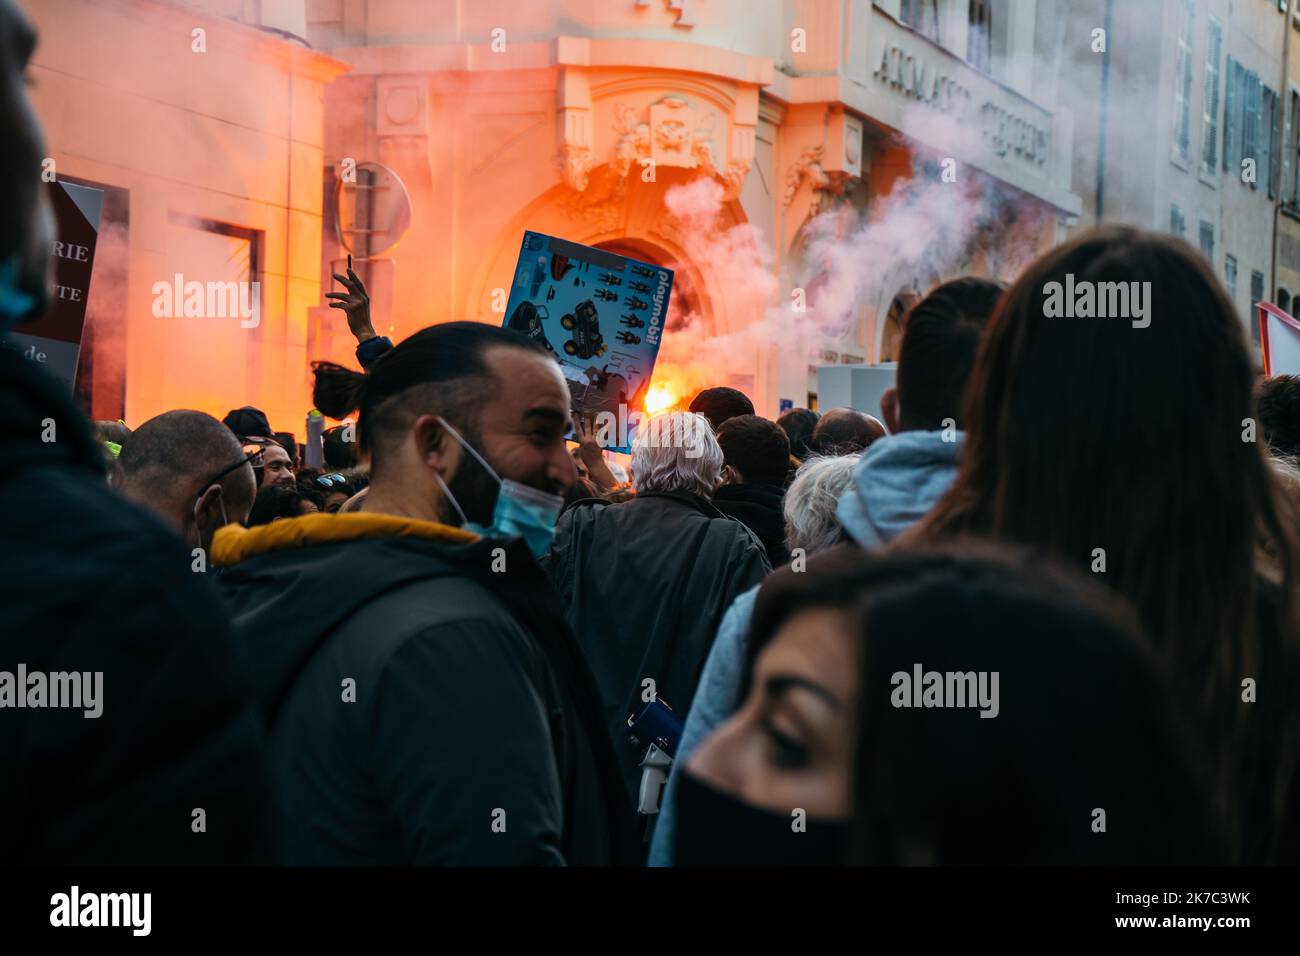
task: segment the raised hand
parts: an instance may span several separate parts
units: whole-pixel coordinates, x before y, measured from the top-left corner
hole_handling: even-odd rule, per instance
[[[578,442],[578,457],[587,468],[588,475],[601,493],[607,492],[618,485],[618,481],[605,461],[602,448],[596,435],[593,418],[589,413],[585,415],[575,412],[573,416],[574,428],[573,440]]]
[[[341,284],[346,292],[327,292],[325,298],[337,300],[330,303],[329,308],[342,309],[345,313],[350,331],[360,344],[377,337],[370,315],[370,301],[364,285],[349,264],[346,276],[339,274],[333,274],[333,278]]]

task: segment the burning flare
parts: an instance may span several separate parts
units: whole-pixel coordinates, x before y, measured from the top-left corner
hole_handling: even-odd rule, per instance
[[[671,385],[663,384],[654,384],[647,392],[644,405],[645,412],[649,415],[654,415],[673,408],[678,400],[678,395]]]

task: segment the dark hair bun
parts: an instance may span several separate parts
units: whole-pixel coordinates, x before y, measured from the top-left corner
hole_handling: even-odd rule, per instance
[[[365,374],[351,370],[335,363],[322,361],[312,363],[315,380],[313,391],[313,402],[316,408],[331,418],[342,419],[359,408],[367,379]]]

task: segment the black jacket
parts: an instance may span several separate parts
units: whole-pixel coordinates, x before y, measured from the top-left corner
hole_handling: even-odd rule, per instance
[[[603,700],[606,717],[629,789],[635,792],[641,775],[637,766],[644,748],[633,748],[626,740],[626,718],[643,707],[643,680],[654,680],[656,694],[684,720],[721,619],[736,596],[757,584],[771,570],[760,543],[744,525],[724,515],[702,498],[687,494],[642,493],[624,503],[610,504],[594,499],[573,506],[561,516],[554,545],[545,562],[566,606],[566,613],[594,671]]]
[[[214,546],[214,560],[228,567],[221,581],[235,615],[240,641],[260,677],[258,694],[270,727],[270,758],[281,822],[283,862],[310,865],[422,864],[459,865],[611,864],[633,861],[631,811],[600,716],[595,687],[543,573],[518,539],[485,539],[445,525],[366,513],[305,516],[251,529],[223,528]]]
[[[742,522],[755,533],[763,545],[770,563],[774,569],[788,563],[789,557],[786,541],[783,507],[784,489],[776,485],[747,483],[736,485],[724,485],[716,491],[712,500],[715,506],[723,513]]]
[[[0,670],[16,675],[20,662],[28,672],[102,672],[102,715],[86,719],[81,709],[0,709],[0,860],[12,864],[174,864],[260,861],[272,841],[265,830],[270,804],[262,737],[220,603],[204,574],[192,572],[190,551],[158,519],[117,496],[106,484],[102,451],[63,386],[9,348],[0,346]],[[206,833],[193,829],[205,817]]]

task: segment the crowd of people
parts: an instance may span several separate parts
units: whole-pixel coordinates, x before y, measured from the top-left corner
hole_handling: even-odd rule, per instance
[[[971,276],[937,286],[906,314],[894,386],[882,397],[880,418],[849,408],[761,416],[743,392],[719,385],[641,424],[627,460],[610,454],[580,415],[554,357],[531,339],[480,322],[439,322],[396,343],[374,333],[363,284],[350,270],[332,296],[358,340],[358,370],[318,363],[312,403],[339,424],[309,449],[246,406],[225,417],[174,409],[137,425],[91,421],[38,365],[0,347],[0,554],[0,760],[23,785],[0,788],[0,857],[11,863],[275,863],[297,865],[1265,864],[1300,860],[1300,707],[1296,609],[1300,484],[1300,379],[1260,375],[1238,316],[1204,260],[1183,242],[1134,229],[1106,226],[1045,253],[1008,286]],[[1,44],[9,216],[0,226],[0,333],[41,312],[48,230],[39,202],[40,136],[21,85],[23,45]],[[1043,290],[1069,276],[1077,282],[1150,282],[1151,322],[1046,317]],[[90,718],[2,675],[102,674],[101,715]]]

